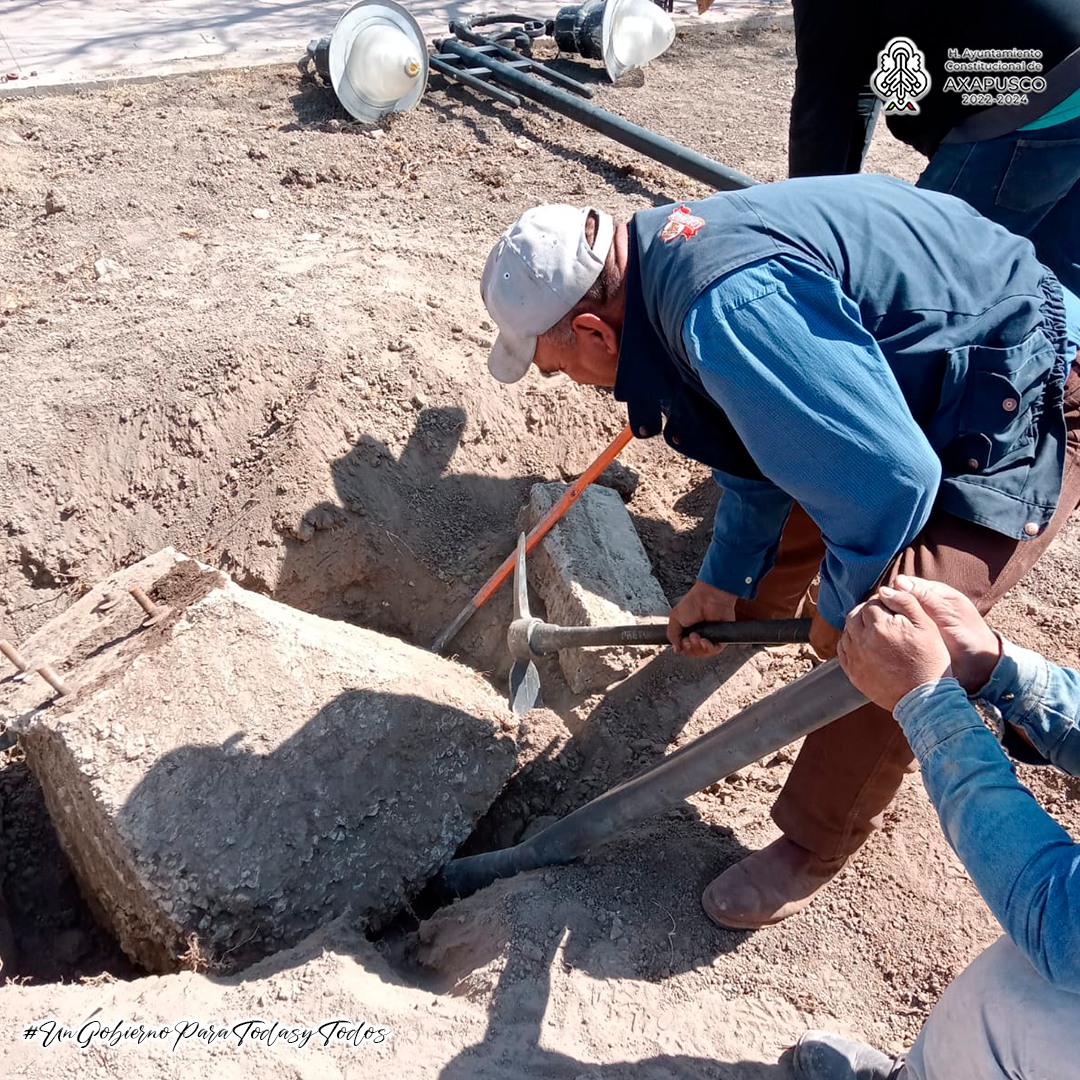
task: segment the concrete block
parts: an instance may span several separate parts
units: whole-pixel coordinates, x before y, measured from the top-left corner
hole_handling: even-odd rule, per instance
[[[616,490],[591,485],[530,555],[528,562],[529,579],[545,602],[547,621],[561,625],[585,626],[629,624],[644,619],[666,618],[670,608],[627,511]],[[559,651],[560,665],[571,689],[577,693],[594,692],[626,677],[656,650],[636,648],[570,649]],[[523,513],[523,526],[528,529],[543,517],[567,488],[562,483],[535,484]]]
[[[474,828],[515,767],[514,726],[499,695],[475,673],[421,649],[345,623],[323,620],[242,589],[222,574],[167,550],[116,574],[22,644],[27,655],[52,661],[75,692],[58,705],[40,677],[0,685],[0,710],[17,730],[78,878],[92,905],[132,958],[153,972],[170,971],[194,941],[203,957],[230,969],[287,946],[348,909],[365,926],[377,926],[396,915]],[[173,611],[151,628],[126,590],[136,583]]]

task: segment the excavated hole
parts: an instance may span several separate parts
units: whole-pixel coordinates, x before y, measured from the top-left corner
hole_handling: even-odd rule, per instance
[[[362,438],[331,467],[338,499],[316,503],[302,491],[275,489],[273,526],[287,534],[279,562],[258,556],[268,548],[265,520],[232,532],[224,543],[211,534],[202,558],[230,572],[238,583],[313,614],[344,620],[426,647],[458,611],[470,592],[462,585],[482,582],[490,571],[491,536],[506,540],[515,534],[517,516],[535,479],[525,462],[513,468],[514,477],[494,482],[478,476],[447,478],[442,472],[460,437],[461,410],[429,409],[418,414],[409,442],[414,450],[389,456],[381,444]],[[135,978],[141,975],[98,922],[80,892],[47,813],[40,788],[17,747],[6,752],[7,764],[0,772],[6,875],[4,889],[15,949],[1,976],[37,983],[98,977]],[[471,619],[446,652],[484,674],[502,694],[510,664],[505,648],[505,629],[512,612],[508,585]],[[498,801],[459,850],[463,854],[516,843],[531,816],[546,813],[552,794],[543,774],[518,776],[512,799]],[[444,901],[428,888],[396,919],[373,936],[392,962],[405,935]],[[616,488],[625,482],[625,470],[618,466],[606,479]],[[412,530],[402,521],[402,514],[420,524]],[[477,534],[481,535],[468,545],[460,537]]]

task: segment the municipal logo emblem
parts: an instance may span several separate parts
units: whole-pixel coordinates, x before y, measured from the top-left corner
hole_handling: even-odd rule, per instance
[[[663,242],[668,243],[682,237],[686,240],[693,238],[705,225],[704,219],[691,213],[690,209],[684,205],[679,205],[668,217],[659,235]]]
[[[930,91],[931,79],[926,70],[925,56],[909,38],[895,36],[878,55],[878,67],[871,76],[870,85],[876,96],[882,100],[886,113],[920,114],[918,102]]]

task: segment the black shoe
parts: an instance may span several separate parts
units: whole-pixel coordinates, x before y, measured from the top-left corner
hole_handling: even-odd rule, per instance
[[[794,1049],[793,1067],[796,1080],[904,1080],[907,1071],[902,1058],[889,1057],[872,1047],[821,1031],[808,1031],[802,1035]]]

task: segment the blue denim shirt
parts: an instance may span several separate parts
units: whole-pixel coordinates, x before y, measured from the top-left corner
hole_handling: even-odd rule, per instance
[[[690,364],[711,399],[721,408],[764,476],[752,478],[712,469],[723,494],[715,514],[712,540],[698,575],[700,580],[741,597],[752,597],[774,561],[779,538],[795,499],[821,528],[826,547],[817,606],[824,620],[841,629],[846,613],[872,590],[895,555],[913,540],[931,513],[942,475],[941,461],[915,417],[879,344],[863,326],[857,306],[847,297],[834,277],[794,258],[776,258],[741,269],[718,280],[692,305],[683,325],[682,344]],[[1067,336],[1074,352],[1080,336],[1080,302],[1063,289]]]
[[[894,713],[922,767],[923,780],[947,838],[996,918],[1014,943],[1051,985],[1080,994],[1080,845],[1050,817],[1018,779],[1011,762],[956,680],[950,677],[914,689],[897,704]],[[992,677],[975,697],[997,711],[1005,722],[1023,731],[1045,760],[1073,775],[1080,775],[1080,673],[1054,665],[1037,654],[1006,642]]]
[[[730,274],[708,289],[689,311],[682,333],[687,357],[711,398],[721,407],[766,479],[752,479],[712,470],[723,493],[715,515],[712,541],[698,576],[701,580],[739,596],[751,597],[772,564],[783,527],[795,499],[821,528],[827,551],[822,566],[818,608],[824,620],[841,629],[846,613],[869,593],[894,556],[912,541],[929,516],[941,477],[941,463],[916,420],[876,340],[861,324],[859,311],[833,277],[795,259],[774,259]]]

